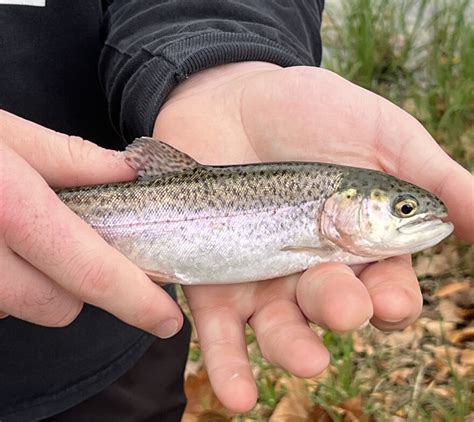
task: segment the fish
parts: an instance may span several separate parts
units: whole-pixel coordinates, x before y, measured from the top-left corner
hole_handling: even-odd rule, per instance
[[[125,162],[137,171],[139,177],[134,181],[63,189],[56,194],[71,210],[90,225],[98,234],[140,268],[154,281],[161,284],[174,283],[188,285],[238,283],[272,279],[300,272],[323,262],[335,262],[350,265],[368,263],[399,255],[414,253],[435,245],[452,233],[453,225],[446,221],[447,208],[439,198],[422,188],[379,171],[327,163],[304,162],[282,162],[219,166],[201,164],[188,155],[163,142],[142,136],[129,145],[123,153]]]

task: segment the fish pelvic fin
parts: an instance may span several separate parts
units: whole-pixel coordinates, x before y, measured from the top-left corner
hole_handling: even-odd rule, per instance
[[[329,245],[324,245],[320,247],[306,246],[285,246],[280,250],[286,252],[303,253],[309,253],[320,256],[322,258],[326,258],[333,254],[335,250],[334,246],[327,244]]]
[[[186,284],[180,279],[172,275],[166,274],[158,271],[152,270],[142,269],[145,273],[152,281],[161,286],[164,286],[170,284]]]
[[[131,167],[138,172],[139,179],[144,179],[155,178],[173,173],[178,173],[187,170],[199,167],[202,165],[186,154],[161,141],[148,137],[141,137],[134,140],[134,142],[127,146],[125,153],[125,162]]]

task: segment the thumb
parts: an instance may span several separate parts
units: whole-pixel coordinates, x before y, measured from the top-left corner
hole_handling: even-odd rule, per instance
[[[114,151],[102,148],[93,143],[74,136],[70,136],[57,132],[14,115],[0,109],[0,145],[6,145],[28,162],[34,169],[40,173],[50,186],[58,187],[108,183],[129,180],[134,178],[135,172],[126,164],[121,156]]]

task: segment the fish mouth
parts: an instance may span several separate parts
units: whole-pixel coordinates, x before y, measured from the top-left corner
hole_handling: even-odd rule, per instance
[[[405,234],[412,234],[420,232],[425,232],[440,228],[442,226],[452,226],[452,223],[446,223],[439,219],[432,219],[427,221],[418,221],[409,223],[398,228],[398,232]]]
[[[445,237],[453,231],[453,227],[452,223],[443,221],[447,216],[447,214],[433,215],[428,215],[424,214],[426,215],[421,215],[415,220],[410,221],[403,225],[398,227],[398,231],[403,234],[407,235],[411,235],[419,233],[424,235],[422,237],[428,237],[432,235],[436,236],[437,234],[442,235]]]

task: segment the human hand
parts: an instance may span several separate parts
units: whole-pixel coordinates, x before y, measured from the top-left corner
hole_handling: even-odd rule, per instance
[[[65,326],[75,319],[85,302],[101,307],[126,322],[162,337],[169,337],[182,326],[182,315],[178,307],[167,293],[149,280],[145,274],[109,245],[84,222],[64,205],[49,186],[60,187],[103,183],[133,179],[134,173],[117,154],[75,137],[71,137],[52,131],[3,111],[0,111],[0,284],[0,312],[41,325],[57,327]],[[170,319],[177,321],[173,324],[164,322]]]
[[[474,229],[472,196],[473,178],[469,173],[449,158],[416,120],[391,103],[325,70],[305,67],[282,69],[272,64],[248,62],[223,66],[198,73],[175,89],[162,109],[155,124],[154,136],[167,142],[203,163],[226,164],[249,162],[298,160],[331,162],[381,170],[419,185],[439,195],[445,202],[459,235],[470,242],[474,241]],[[256,399],[256,389],[247,355],[244,333],[246,321],[252,326],[263,354],[268,360],[301,377],[313,376],[322,371],[329,362],[328,353],[316,335],[308,326],[307,320],[340,332],[357,329],[368,320],[381,329],[399,329],[413,322],[421,312],[422,298],[409,256],[401,256],[368,265],[351,268],[340,264],[326,264],[310,269],[303,274],[261,282],[222,286],[187,286],[185,290],[195,321],[211,382],[218,396],[227,407],[240,412],[252,407]]]

